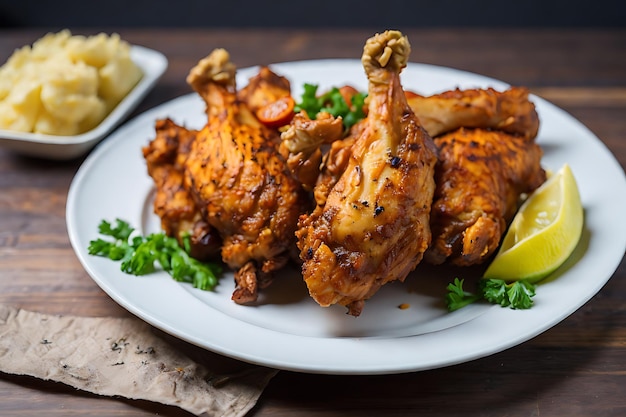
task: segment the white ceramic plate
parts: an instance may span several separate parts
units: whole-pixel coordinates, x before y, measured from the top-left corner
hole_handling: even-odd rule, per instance
[[[147,322],[173,335],[204,348],[245,361],[277,368],[314,373],[349,374],[377,374],[415,371],[445,366],[483,357],[522,343],[552,327],[574,312],[600,290],[614,272],[623,256],[626,245],[626,181],[623,170],[605,146],[583,125],[560,109],[540,98],[534,97],[542,123],[538,139],[545,151],[544,166],[555,171],[567,161],[578,180],[585,212],[585,228],[582,239],[571,259],[539,288],[532,309],[522,311],[476,304],[449,314],[444,307],[445,286],[456,276],[464,277],[472,274],[471,270],[453,270],[420,266],[403,284],[388,284],[366,304],[362,316],[355,318],[347,315],[343,307],[320,308],[309,298],[298,272],[288,270],[278,276],[256,306],[238,306],[229,299],[234,286],[231,274],[223,277],[215,292],[203,292],[176,282],[163,272],[140,277],[122,274],[117,262],[86,254],[89,241],[97,237],[100,220],[121,218],[136,226],[144,233],[158,229],[159,221],[151,211],[152,181],[147,174],[140,149],[154,136],[155,119],[169,117],[189,127],[200,127],[206,122],[203,103],[194,93],[174,100],[145,113],[123,126],[92,153],[79,170],[70,188],[67,206],[67,224],[71,242],[80,260],[95,282],[118,303]],[[294,93],[299,96],[303,82],[320,83],[320,90],[348,83],[365,90],[366,82],[360,62],[355,60],[328,60],[275,64],[273,69],[291,80]],[[405,88],[426,94],[453,88],[487,87],[506,88],[506,84],[489,78],[452,69],[411,63],[401,75]],[[248,68],[239,72],[238,82],[243,85],[258,69]],[[397,308],[402,303],[409,304],[409,309]]]
[[[124,120],[136,107],[158,81],[168,66],[168,62],[165,56],[157,51],[140,46],[132,45],[131,50],[131,58],[143,71],[143,77],[133,89],[111,112],[100,124],[93,129],[80,135],[68,136],[59,136],[11,131],[7,130],[0,130],[0,146],[25,155],[57,160],[66,160],[81,156],[91,149]]]

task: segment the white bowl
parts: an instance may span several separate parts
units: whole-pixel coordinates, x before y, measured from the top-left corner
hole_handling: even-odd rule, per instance
[[[68,136],[60,136],[32,133],[27,133],[0,129],[0,146],[25,155],[58,160],[67,160],[81,156],[90,150],[126,118],[130,114],[153,87],[165,71],[168,65],[168,61],[162,53],[140,46],[132,45],[131,50],[131,57],[143,72],[143,77],[138,83],[98,126],[87,132],[78,135]]]

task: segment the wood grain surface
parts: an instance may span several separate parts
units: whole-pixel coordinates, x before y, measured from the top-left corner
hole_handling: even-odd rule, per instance
[[[626,416],[626,264],[623,259],[613,277],[595,297],[564,321],[536,338],[503,352],[464,364],[416,373],[382,376],[331,376],[280,372],[271,383],[250,415],[256,417],[409,416]],[[567,111],[588,127],[608,146],[623,168],[626,164],[626,30],[403,29],[413,46],[412,61],[452,67],[478,73],[523,86]],[[125,317],[131,315],[108,297],[87,275],[70,246],[65,223],[65,203],[70,184],[83,159],[57,162],[19,156],[0,148],[0,303],[43,313]],[[318,30],[272,30],[146,29],[100,28],[106,32],[119,32],[127,41],[161,51],[169,58],[169,69],[131,117],[171,99],[191,92],[184,79],[191,66],[215,47],[226,47],[239,67],[295,60],[325,58],[359,58],[365,38],[382,29]],[[180,409],[151,403],[99,397],[58,384],[0,373],[0,415],[4,417],[31,416],[189,416]],[[0,30],[0,62],[4,62],[15,48],[28,44],[45,34],[46,29]],[[98,31],[74,29],[74,33],[92,34]],[[199,348],[183,344],[191,355]]]

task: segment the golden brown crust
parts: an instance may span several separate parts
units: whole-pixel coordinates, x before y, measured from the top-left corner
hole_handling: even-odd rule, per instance
[[[246,103],[249,109],[254,113],[260,108],[281,98],[286,97],[291,95],[291,87],[288,79],[275,73],[266,66],[262,66],[254,77],[250,78],[248,84],[237,91],[237,95],[238,99]]]
[[[218,259],[219,255],[221,240],[219,233],[206,222],[188,190],[184,186],[184,178],[183,167],[191,145],[198,131],[189,130],[177,125],[170,119],[157,120],[155,125],[156,137],[146,146],[142,150],[147,166],[148,173],[153,179],[156,191],[153,205],[155,214],[161,219],[161,227],[167,235],[175,237],[182,246],[184,236],[189,234],[190,242],[190,254],[195,258],[201,260]]]
[[[435,138],[435,143],[439,149],[439,161],[436,171],[437,186],[431,214],[431,226],[433,233],[433,242],[424,259],[431,263],[439,264],[447,260],[459,266],[466,266],[484,262],[497,248],[507,225],[516,211],[521,194],[530,192],[545,181],[545,173],[541,166],[542,149],[535,143],[519,136],[493,130],[463,128]]]
[[[321,149],[322,145],[341,140],[344,134],[342,119],[334,117],[328,113],[321,112],[314,121],[310,119],[306,112],[302,111],[295,115],[287,129],[281,135],[280,151],[288,158],[288,165],[293,174],[303,185],[308,190],[312,189],[319,177],[323,153]]]
[[[512,87],[500,93],[493,88],[481,89],[469,89],[463,90],[457,89],[426,97],[415,94],[409,94],[408,101],[411,107],[431,136],[435,137],[462,127],[500,130],[509,133],[520,135],[530,140],[536,137],[539,127],[539,119],[534,105],[529,99],[528,89],[521,87]]]
[[[403,280],[423,258],[435,264],[448,261],[461,266],[480,263],[493,254],[507,225],[516,210],[520,194],[530,192],[545,180],[540,147],[534,142],[540,122],[526,88],[513,87],[501,93],[493,89],[453,90],[427,97],[403,91],[399,75],[408,62],[411,47],[407,38],[397,31],[387,31],[366,40],[361,61],[368,79],[367,117],[354,125],[345,138],[341,119],[322,113],[313,121],[304,113],[296,114],[281,135],[273,126],[261,124],[254,111],[290,94],[288,81],[263,66],[247,86],[237,92],[235,80],[236,69],[226,51],[219,48],[192,69],[187,81],[206,102],[207,123],[200,131],[190,131],[167,120],[157,122],[157,136],[144,151],[149,173],[157,186],[155,209],[168,233],[179,236],[182,231],[193,231],[195,237],[216,236],[219,230],[221,257],[235,272],[236,289],[231,297],[238,303],[255,302],[259,290],[270,284],[273,272],[283,267],[294,250],[299,251],[303,277],[312,298],[322,306],[341,304],[354,316],[360,315],[367,300],[389,281]]]
[[[300,183],[292,177],[284,158],[278,151],[280,139],[277,131],[265,127],[255,119],[245,102],[240,101],[232,88],[235,75],[230,62],[226,60],[223,53],[217,50],[217,57],[207,57],[190,73],[190,82],[207,103],[208,122],[196,136],[185,164],[185,185],[194,198],[208,223],[219,231],[223,240],[222,260],[233,269],[247,268],[236,275],[240,284],[245,285],[246,291],[236,291],[235,301],[248,302],[255,299],[258,285],[251,285],[250,280],[259,278],[258,271],[268,274],[284,265],[291,248],[295,243],[295,230],[298,217],[305,209],[307,201],[305,192]],[[217,82],[213,74],[220,74]],[[234,79],[227,79],[226,74]]]

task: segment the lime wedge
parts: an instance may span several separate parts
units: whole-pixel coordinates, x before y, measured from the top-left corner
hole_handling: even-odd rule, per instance
[[[484,278],[495,278],[507,281],[526,280],[534,283],[546,277],[564,263],[574,250],[581,238],[584,218],[583,209],[577,184],[569,165],[565,163],[559,171],[549,177],[544,184],[534,191],[518,210],[505,236],[498,252],[484,274]]]

